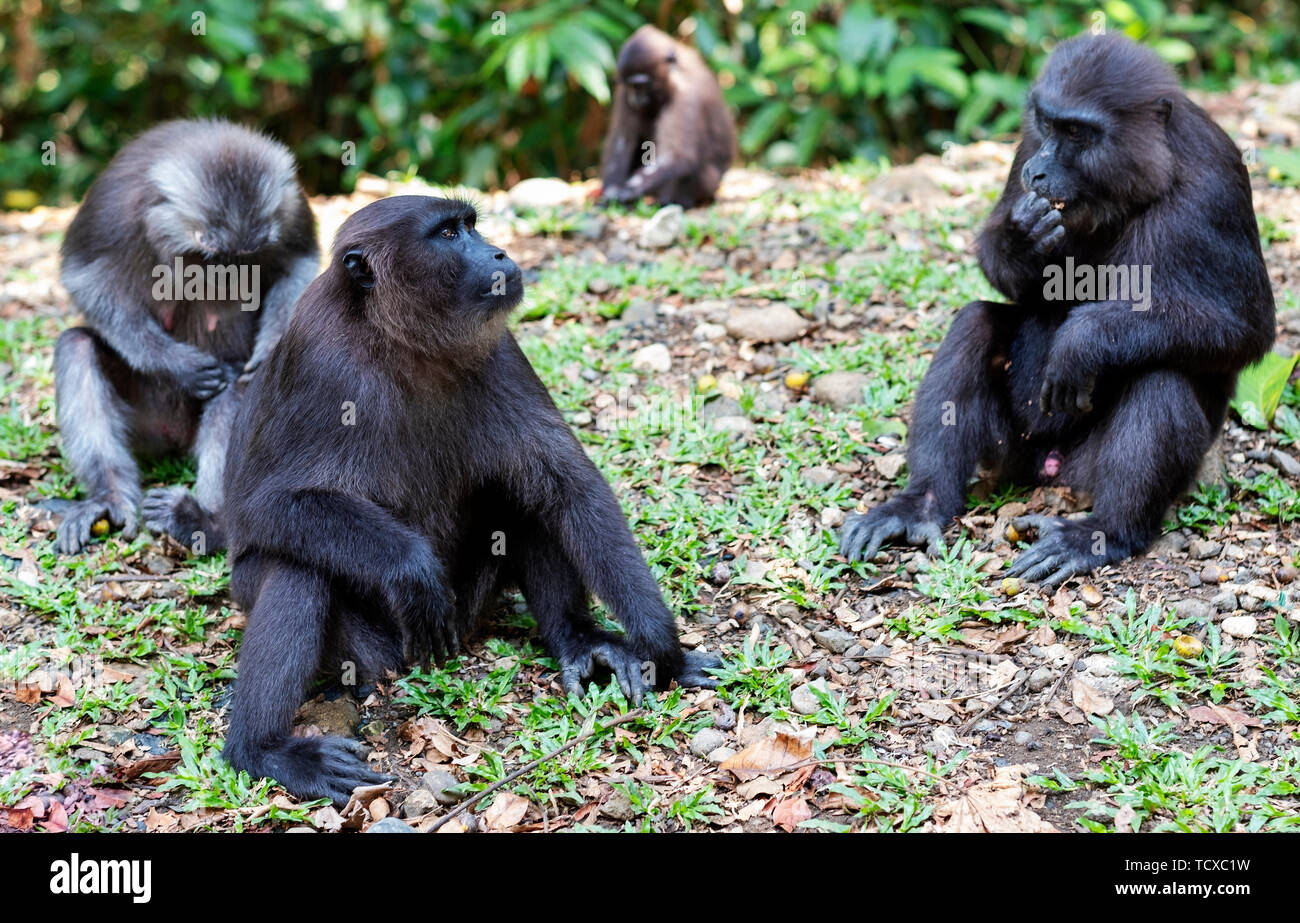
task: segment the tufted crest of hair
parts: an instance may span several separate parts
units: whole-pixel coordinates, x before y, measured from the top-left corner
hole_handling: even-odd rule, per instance
[[[349,301],[353,308],[365,314],[382,333],[408,347],[423,352],[444,352],[477,340],[495,344],[505,325],[492,323],[492,318],[463,310],[461,287],[466,268],[458,251],[436,245],[436,232],[449,222],[461,221],[472,225],[478,214],[475,204],[466,198],[406,195],[386,198],[369,204],[348,218],[339,229],[334,243],[331,272],[339,274],[351,293]],[[344,255],[358,250],[365,259],[374,281],[372,289],[363,289],[345,280]]]
[[[662,65],[677,53],[678,45],[670,36],[652,26],[644,25],[638,29],[620,50],[617,63],[617,70],[620,75],[657,73]]]
[[[281,228],[292,220],[301,200],[293,156],[285,146],[266,136],[242,126],[220,120],[164,122],[133,143],[147,148],[139,153],[151,156],[146,175],[156,198],[147,206],[146,218],[151,239],[162,252],[179,254],[194,248],[194,229],[223,232],[233,239],[254,239],[270,245],[279,241]]]

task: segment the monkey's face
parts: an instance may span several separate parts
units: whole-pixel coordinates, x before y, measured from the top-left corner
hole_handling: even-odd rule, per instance
[[[639,113],[650,114],[657,112],[669,98],[671,74],[677,63],[677,47],[671,38],[653,27],[643,26],[634,33],[620,51],[617,66],[618,80],[624,90],[624,98],[630,108]]]
[[[496,322],[519,303],[523,294],[522,273],[504,251],[486,241],[476,230],[477,211],[471,203],[426,196],[395,196],[370,204],[349,218],[341,227],[335,245],[335,266],[342,269],[359,304],[384,330],[413,346],[435,340],[443,345],[468,342],[499,332]]]
[[[1020,178],[1024,190],[1045,197],[1060,211],[1067,231],[1092,231],[1127,217],[1170,191],[1175,170],[1167,127],[1180,92],[1167,67],[1153,53],[1118,35],[1070,40],[1056,49],[1030,95],[1025,110],[1023,143],[1032,154],[1024,164]]]

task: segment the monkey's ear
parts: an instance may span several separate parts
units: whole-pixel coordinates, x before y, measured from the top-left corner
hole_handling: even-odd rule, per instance
[[[363,288],[369,289],[374,286],[375,280],[369,264],[361,250],[351,250],[343,255],[343,266],[355,282]]]
[[[1157,102],[1157,112],[1162,122],[1167,124],[1172,114],[1173,100],[1169,97],[1162,97]]]

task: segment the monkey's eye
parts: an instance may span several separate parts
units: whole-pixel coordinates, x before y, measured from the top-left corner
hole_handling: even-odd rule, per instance
[[[453,240],[458,236],[458,228],[454,225],[449,225],[442,228],[439,235],[444,239]]]
[[[1077,123],[1066,123],[1062,129],[1065,136],[1072,142],[1078,142],[1084,139],[1084,129]]]

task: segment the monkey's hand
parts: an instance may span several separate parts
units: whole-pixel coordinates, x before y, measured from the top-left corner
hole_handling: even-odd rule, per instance
[[[850,561],[858,560],[871,561],[884,543],[901,539],[912,545],[925,546],[927,554],[932,555],[944,553],[943,524],[935,515],[932,502],[925,493],[906,492],[864,514],[852,514],[847,518],[840,535],[840,552]]]
[[[1114,559],[1115,555],[1106,553],[1103,534],[1098,533],[1094,523],[1041,515],[1030,515],[1013,519],[1013,525],[1019,531],[1037,530],[1039,537],[1030,549],[1019,556],[1006,573],[1010,576],[1021,577],[1027,580],[1039,582],[1046,587],[1056,587],[1071,577],[1086,573]],[[1100,554],[1097,548],[1098,541],[1102,542]]]
[[[613,674],[625,697],[635,705],[639,705],[646,691],[655,685],[654,666],[652,662],[643,662],[640,656],[628,646],[622,637],[604,632],[593,632],[589,637],[574,641],[569,649],[558,652],[557,659],[560,665],[560,679],[566,693],[581,698],[585,692],[584,681],[594,676],[600,668],[605,668]]]
[[[206,401],[213,397],[229,385],[236,376],[233,367],[217,358],[196,350],[177,375],[177,380],[182,389],[199,400]]]
[[[1054,208],[1048,199],[1033,192],[1027,192],[1017,203],[1011,213],[1011,223],[1027,237],[1037,255],[1044,256],[1050,254],[1064,242],[1065,234],[1061,211]]]
[[[635,202],[640,197],[625,185],[610,185],[604,187],[598,200],[598,204],[603,205],[612,203],[627,204]]]
[[[1044,373],[1044,379],[1040,392],[1040,407],[1043,413],[1057,413],[1086,414],[1093,410],[1092,398],[1096,383],[1096,376],[1083,361],[1074,356],[1071,352],[1054,345]]]
[[[408,557],[385,584],[383,590],[388,607],[402,628],[406,658],[410,662],[422,661],[432,654],[439,663],[459,656],[461,643],[455,619],[453,602],[444,577],[441,564],[428,546],[421,543]]]
[[[112,527],[120,529],[122,538],[130,541],[138,534],[137,509],[134,503],[117,497],[89,498],[75,503],[69,508],[58,528],[56,546],[58,552],[64,554],[75,554],[89,544],[94,524],[105,518]]]

